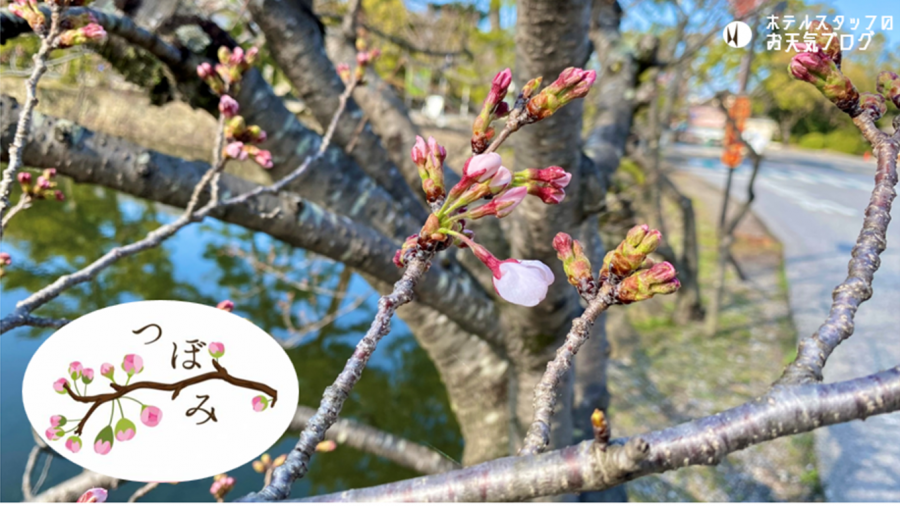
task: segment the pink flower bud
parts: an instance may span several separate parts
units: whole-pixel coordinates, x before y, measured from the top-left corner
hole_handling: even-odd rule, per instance
[[[65,196],[63,192],[59,190],[54,191],[54,196],[57,201],[63,201],[65,200]]]
[[[493,177],[494,175],[501,166],[502,161],[500,155],[496,153],[489,153],[474,156],[467,161],[463,169],[463,178],[479,182],[483,182]]]
[[[141,416],[141,421],[145,426],[152,427],[156,427],[161,421],[162,415],[162,411],[158,407],[152,406],[147,405],[142,408],[140,418]]]
[[[108,496],[106,489],[100,488],[92,488],[83,494],[76,502],[83,503],[96,503],[105,502]]]
[[[232,312],[234,308],[234,303],[231,301],[226,299],[218,303],[216,307],[219,309],[229,312]]]
[[[64,378],[61,378],[53,383],[53,387],[56,392],[60,394],[64,394],[67,392],[65,388],[68,384],[68,380]]]
[[[58,426],[63,426],[67,423],[67,419],[62,415],[54,415],[50,417],[51,428],[60,427]]]
[[[532,122],[545,118],[555,113],[558,109],[574,99],[586,96],[596,79],[596,72],[571,67],[564,70],[557,79],[538,94],[527,102],[526,108]]]
[[[130,377],[141,372],[143,369],[143,362],[142,358],[138,355],[134,354],[128,354],[123,358],[122,368],[125,373]]]
[[[31,184],[32,180],[32,174],[28,172],[21,172],[17,174],[17,178],[18,182],[22,185],[27,185]]]
[[[81,29],[82,35],[88,40],[99,40],[104,39],[107,35],[103,27],[96,23],[90,23],[82,28]]]
[[[72,380],[77,380],[82,376],[83,367],[81,363],[77,361],[75,361],[70,364],[68,369],[68,373]]]
[[[135,424],[126,418],[122,418],[117,423],[114,431],[116,440],[123,442],[133,439],[136,432],[136,428]]]
[[[836,35],[832,27],[829,23],[822,21],[816,20],[809,23],[807,33],[815,34],[815,43],[816,49],[821,51],[835,62],[836,66],[840,68],[842,60],[842,51],[840,41],[840,37]]]
[[[113,365],[108,363],[101,364],[100,372],[102,376],[106,377],[112,381],[114,380],[113,376],[115,370]]]
[[[111,450],[113,446],[113,430],[112,426],[105,426],[98,434],[95,439],[94,448],[95,453],[102,455],[107,455]]]
[[[676,272],[673,266],[667,262],[663,262],[648,269],[641,270],[625,279],[618,285],[617,294],[617,300],[623,304],[627,304],[648,299],[657,294],[667,294],[672,293],[680,287],[680,283],[676,278]]]
[[[619,244],[615,250],[608,252],[604,259],[600,274],[601,280],[607,280],[610,271],[619,278],[624,278],[642,267],[648,256],[655,251],[661,240],[661,233],[657,230],[651,230],[648,225],[644,224],[633,227],[627,234],[625,239]]]
[[[252,406],[254,411],[259,412],[264,411],[268,407],[269,403],[269,399],[265,397],[260,395],[261,396],[255,396],[252,400]]]
[[[539,261],[531,260],[520,260],[510,259],[500,263],[493,277],[493,283],[496,291],[502,298],[512,303],[527,307],[533,307],[542,301],[546,296],[549,285],[553,283],[555,278],[549,267]]]
[[[82,374],[82,378],[81,378],[84,384],[89,384],[93,381],[94,377],[94,370],[91,368],[84,368]]]
[[[596,292],[597,288],[592,274],[592,270],[590,261],[585,254],[581,243],[572,239],[568,234],[561,232],[553,238],[553,246],[557,253],[558,258],[563,262],[564,269],[569,283],[577,288],[580,294],[584,296],[593,296]]]
[[[816,86],[825,97],[835,104],[838,108],[847,113],[856,116],[859,111],[859,93],[848,78],[840,71],[834,61],[821,51],[817,52],[805,52],[796,54],[792,59],[789,68],[793,77],[810,83]]]
[[[411,150],[411,158],[417,165],[420,178],[427,198],[429,202],[434,202],[444,197],[444,185],[443,164],[447,154],[445,148],[437,143],[433,137],[429,137],[427,144],[422,137],[417,136],[416,143]]]
[[[12,262],[11,257],[8,253],[3,252],[1,253],[0,254],[0,265],[11,265]]]
[[[491,88],[487,97],[484,103],[486,105],[490,105],[492,110],[505,98],[512,80],[511,70],[507,68],[496,75],[492,82]]]
[[[551,186],[543,186],[535,184],[529,184],[527,187],[527,192],[539,198],[546,204],[554,205],[560,203],[565,197],[565,190]]]
[[[48,179],[52,179],[56,177],[58,171],[54,168],[46,168],[48,169],[44,169],[43,173],[44,177]]]
[[[238,114],[239,109],[239,105],[237,101],[228,95],[221,95],[218,107],[219,111],[224,114],[226,118],[231,118]]]
[[[51,183],[48,179],[43,176],[38,176],[37,181],[37,188],[41,190],[48,190],[52,187]]]
[[[273,163],[272,159],[271,152],[267,150],[259,150],[254,157],[254,161],[264,169],[270,169],[273,167]]]
[[[65,435],[65,431],[59,427],[51,427],[45,430],[45,435],[49,441],[56,441],[60,439]]]
[[[244,150],[244,143],[237,141],[227,144],[224,150],[226,157],[239,160],[247,160],[247,154]]]
[[[426,160],[427,150],[425,140],[421,136],[416,136],[416,142],[411,151],[411,158],[423,171]]]
[[[207,79],[215,75],[212,65],[208,62],[204,62],[197,66],[197,75],[202,79]]]
[[[508,187],[512,180],[512,173],[505,167],[501,166],[489,181],[488,184],[491,194],[496,194],[500,193]]]
[[[223,343],[219,342],[211,342],[208,347],[208,351],[213,358],[218,359],[222,357],[225,352],[225,348]]]
[[[66,448],[73,453],[78,453],[83,445],[81,438],[77,436],[70,436],[67,440],[65,444]]]

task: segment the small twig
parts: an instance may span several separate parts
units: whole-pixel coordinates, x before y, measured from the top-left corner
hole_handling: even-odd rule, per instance
[[[113,383],[109,384],[114,392],[89,396],[80,395],[72,391],[67,382],[63,387],[72,399],[78,402],[92,404],[73,432],[80,436],[86,423],[95,410],[105,403],[117,400],[131,392],[142,389],[173,392],[172,399],[176,398],[184,388],[210,380],[221,380],[236,386],[264,392],[272,398],[271,404],[273,408],[277,400],[277,391],[265,384],[234,377],[228,373],[226,369],[219,364],[217,360],[213,359],[212,363],[216,371],[203,374],[174,383],[164,383],[145,381],[137,382],[124,386]]]
[[[158,487],[159,483],[157,482],[152,482],[144,485],[134,492],[131,497],[126,501],[130,503],[136,502],[143,497],[153,490]]]
[[[597,294],[590,302],[582,315],[574,320],[563,345],[558,348],[554,359],[548,364],[545,372],[535,389],[533,405],[534,409],[534,419],[528,431],[519,455],[531,455],[543,452],[549,443],[551,430],[551,421],[557,402],[559,387],[565,376],[571,368],[575,357],[580,348],[590,337],[591,330],[596,319],[614,302],[613,295],[615,287],[610,283],[604,283]]]
[[[31,475],[36,464],[38,457],[43,450],[41,446],[36,444],[31,450],[27,459],[22,479],[22,491],[24,500],[30,502],[34,500],[34,496],[32,492]]]
[[[801,340],[797,357],[786,369],[776,385],[817,382],[822,381],[822,371],[825,363],[835,348],[852,334],[854,327],[854,317],[860,305],[871,297],[874,275],[881,262],[880,255],[886,247],[887,228],[891,218],[890,212],[898,179],[897,167],[900,154],[900,142],[879,130],[866,112],[852,119],[872,146],[877,158],[877,167],[875,175],[875,186],[865,213],[863,225],[851,254],[847,278],[833,291],[833,302],[827,319],[812,336]]]
[[[32,198],[27,194],[22,194],[19,199],[16,205],[9,209],[8,213],[4,216],[0,225],[0,229],[5,229],[14,216],[19,212],[31,206]]]
[[[433,253],[421,253],[409,263],[402,278],[395,284],[392,292],[380,298],[377,313],[368,331],[357,345],[353,354],[332,385],[326,389],[317,411],[311,418],[300,436],[297,444],[288,456],[286,462],[275,471],[271,483],[258,493],[250,495],[246,499],[255,502],[265,502],[285,499],[289,496],[292,483],[306,474],[311,457],[318,443],[324,440],[326,431],[333,425],[352,389],[359,379],[378,343],[389,331],[392,317],[397,309],[414,298],[414,287],[428,269]]]
[[[350,142],[346,146],[345,150],[347,154],[351,154],[359,140],[360,136],[366,125],[368,121],[368,115],[364,114],[360,120],[352,135]]]
[[[8,221],[4,216],[9,204],[9,197],[11,186],[22,163],[21,155],[31,126],[33,112],[38,103],[37,92],[37,84],[47,70],[47,58],[57,44],[57,38],[61,30],[62,15],[66,7],[62,2],[53,2],[51,6],[51,23],[49,31],[41,37],[42,41],[38,51],[34,58],[35,66],[31,75],[26,81],[26,98],[23,110],[19,117],[13,142],[9,150],[9,163],[0,180],[0,237],[3,237],[3,230]]]
[[[32,489],[32,494],[37,494],[43,484],[48,476],[49,470],[53,460],[53,453],[47,453],[44,462],[41,473],[37,481],[34,485]]]
[[[303,339],[306,335],[324,328],[330,325],[343,316],[353,311],[357,308],[370,296],[367,294],[358,297],[347,306],[335,312],[331,312],[327,314],[322,318],[317,321],[292,331],[293,336],[287,341],[282,344],[283,347],[290,348],[297,346]]]

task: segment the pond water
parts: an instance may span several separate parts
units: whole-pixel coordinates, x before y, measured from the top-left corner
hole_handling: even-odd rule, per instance
[[[101,308],[130,301],[163,299],[188,301],[213,305],[225,298],[235,301],[235,313],[247,318],[276,338],[300,342],[288,351],[297,372],[301,405],[317,406],[322,392],[340,371],[374,315],[378,295],[356,273],[342,280],[342,265],[286,246],[264,235],[210,220],[189,226],[159,247],[119,262],[92,281],[73,288],[37,312],[39,316],[73,318]],[[179,211],[97,187],[81,185],[59,178],[68,199],[64,203],[42,201],[15,217],[6,232],[2,248],[14,258],[1,282],[0,313],[7,315],[17,302],[62,275],[81,268],[115,246],[138,240],[155,227],[172,220]],[[458,461],[462,453],[462,439],[439,377],[429,359],[402,322],[396,319],[390,334],[382,341],[341,414],[431,447]],[[22,402],[22,378],[31,356],[53,329],[18,328],[0,337],[0,501],[22,501],[21,477],[34,441]],[[339,447],[336,451],[315,456],[308,476],[294,485],[292,498],[372,485],[413,477],[414,472],[348,447]],[[161,485],[142,500],[149,501],[213,501],[209,491],[211,478],[174,485]],[[247,464],[229,473],[237,479],[230,500],[262,487],[262,477]],[[54,456],[42,490],[78,474],[82,470],[62,457]],[[269,452],[273,457],[289,451],[298,434],[285,434]],[[109,501],[125,501],[141,484],[128,483],[111,492]],[[262,271],[252,260],[274,263],[283,274]],[[327,314],[340,315],[332,324],[316,325],[316,320]],[[44,463],[41,456],[31,478],[36,483]]]

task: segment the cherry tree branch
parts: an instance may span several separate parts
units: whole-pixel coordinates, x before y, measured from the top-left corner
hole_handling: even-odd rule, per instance
[[[582,315],[574,320],[562,346],[557,349],[555,358],[547,364],[546,371],[534,391],[534,419],[528,430],[523,446],[518,455],[533,455],[543,452],[550,442],[551,428],[551,421],[557,401],[560,385],[572,366],[575,356],[583,344],[590,338],[592,326],[596,320],[613,302],[614,284],[605,283],[597,294],[589,303]]]
[[[400,465],[424,474],[434,474],[459,469],[459,465],[435,450],[347,418],[338,418],[325,434],[325,438],[389,460]],[[293,431],[306,429],[310,419],[317,413],[315,409],[299,405],[289,430]]]
[[[325,439],[326,431],[337,421],[337,417],[350,393],[359,379],[378,343],[390,331],[390,322],[397,308],[413,300],[415,286],[429,268],[433,254],[421,253],[409,263],[403,276],[395,285],[391,293],[380,298],[377,312],[369,329],[357,345],[353,354],[333,384],[326,389],[316,413],[310,418],[295,447],[289,454],[284,464],[275,470],[271,483],[259,492],[246,497],[249,502],[264,502],[286,499],[290,494],[292,483],[306,474],[311,457],[317,445]]]
[[[159,486],[159,482],[152,482],[144,485],[134,492],[129,498],[127,502],[132,503],[137,501],[145,496],[150,492]]]
[[[46,490],[34,498],[34,502],[39,502],[43,503],[52,502],[74,502],[86,491],[93,488],[116,489],[122,482],[121,480],[91,471],[86,470],[81,473]]]
[[[862,228],[851,254],[852,258],[848,266],[848,277],[833,291],[833,302],[827,319],[813,335],[801,340],[797,357],[786,369],[776,385],[816,382],[823,381],[822,370],[828,358],[837,346],[852,335],[854,328],[854,317],[860,305],[871,297],[873,292],[872,284],[875,273],[881,264],[880,255],[886,247],[887,228],[891,220],[890,212],[898,179],[897,167],[900,150],[900,141],[880,131],[868,113],[864,113],[852,119],[873,148],[877,161],[874,188],[866,210]]]
[[[37,84],[47,70],[47,59],[50,53],[57,45],[57,38],[61,31],[61,18],[66,7],[60,3],[52,3],[51,22],[48,32],[41,35],[41,44],[38,51],[33,58],[35,65],[30,76],[26,81],[26,98],[23,110],[19,117],[15,132],[13,141],[9,149],[8,167],[3,171],[0,181],[0,239],[3,235],[3,231],[9,220],[4,215],[9,205],[9,195],[11,191],[11,186],[22,163],[22,151],[31,127],[33,112],[38,103],[37,92]]]
[[[543,454],[503,458],[455,471],[377,486],[307,498],[302,501],[479,502],[519,501],[577,491],[602,490],[643,476],[694,465],[714,465],[727,455],[747,447],[788,435],[812,431],[819,427],[842,423],[900,410],[900,366],[867,377],[831,384],[806,384],[776,387],[762,397],[731,409],[670,428],[614,441],[604,450],[592,440]]]

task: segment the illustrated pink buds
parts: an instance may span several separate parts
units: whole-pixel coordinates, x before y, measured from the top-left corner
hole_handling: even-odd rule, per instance
[[[108,496],[107,490],[102,488],[92,488],[83,494],[76,502],[83,503],[101,503],[106,501]]]
[[[261,412],[268,408],[269,404],[269,399],[261,395],[255,396],[252,400],[252,404],[253,410],[257,412]]]
[[[68,380],[64,378],[61,378],[53,383],[53,387],[56,392],[60,394],[64,394],[67,392],[65,387],[68,385]]]
[[[238,114],[239,108],[239,104],[235,99],[228,95],[221,95],[218,110],[227,118],[231,118]]]
[[[223,502],[226,495],[234,488],[236,478],[221,474],[214,476],[214,481],[210,489],[210,492],[217,501]]]
[[[106,455],[111,451],[113,444],[113,427],[108,425],[102,429],[96,436],[94,444],[94,452],[100,455]]]
[[[616,249],[607,253],[604,259],[600,274],[601,282],[605,282],[611,273],[619,279],[623,278],[642,267],[648,256],[657,249],[661,238],[661,233],[657,230],[651,230],[648,225],[638,225],[629,230],[624,240],[618,245]]]
[[[101,365],[100,371],[101,375],[108,378],[109,380],[114,381],[114,372],[115,370],[113,364],[105,363]]]
[[[825,97],[832,102],[841,110],[853,116],[859,115],[859,93],[848,78],[839,70],[835,62],[821,51],[815,52],[802,52],[797,54],[792,58],[789,69],[793,77],[810,83],[816,86]]]
[[[73,380],[77,380],[82,377],[83,365],[79,362],[75,361],[70,364],[68,370],[69,377]]]
[[[142,422],[145,426],[150,427],[156,427],[161,421],[162,415],[162,411],[158,407],[146,405],[142,407],[140,417]]]
[[[78,453],[83,445],[81,438],[77,436],[70,436],[67,440],[65,444],[66,449],[67,449],[73,453]]]
[[[471,140],[472,149],[474,153],[481,154],[487,149],[494,136],[495,131],[491,126],[492,121],[505,117],[509,112],[509,105],[503,100],[507,94],[512,78],[511,70],[507,68],[496,75],[492,82],[490,90],[483,103],[481,111],[473,123],[473,134]]]
[[[422,137],[417,136],[415,144],[411,151],[411,159],[416,163],[424,191],[429,202],[435,202],[445,196],[443,165],[447,155],[445,148],[437,143],[434,138],[429,137],[427,144]]]
[[[575,99],[585,97],[596,79],[596,72],[570,67],[562,72],[556,80],[527,102],[526,109],[532,121],[543,119],[553,114],[561,107]]]
[[[64,436],[65,432],[62,428],[58,427],[50,427],[45,431],[45,435],[49,441],[56,441],[60,439]]]
[[[129,354],[124,357],[122,365],[122,369],[126,372],[127,376],[130,377],[141,372],[143,369],[143,362],[142,358],[138,355],[134,354]]]
[[[54,415],[50,417],[51,428],[52,426],[53,428],[63,426],[67,423],[67,419],[62,415]]]
[[[94,376],[94,370],[91,368],[84,368],[82,374],[81,378],[85,386],[93,382]]]
[[[227,299],[222,301],[217,304],[217,309],[223,310],[228,312],[232,312],[234,308],[234,303]]]
[[[893,102],[896,107],[900,108],[900,76],[894,72],[882,71],[877,75],[877,91],[887,100]]]
[[[587,298],[593,297],[596,293],[597,287],[593,275],[590,261],[585,254],[581,243],[564,232],[560,232],[553,238],[553,247],[557,252],[558,258],[563,262],[563,266],[567,276],[568,282],[576,288],[578,292]]]
[[[620,303],[627,304],[648,299],[657,294],[669,294],[674,292],[680,287],[680,283],[676,278],[676,272],[673,266],[667,262],[662,262],[647,269],[641,270],[622,281],[618,286],[617,299]]]
[[[873,121],[877,121],[887,113],[887,106],[885,102],[885,98],[879,94],[865,92],[860,94],[859,108],[864,112],[868,112]]]
[[[223,343],[219,342],[211,342],[208,347],[208,352],[213,358],[218,359],[222,357],[225,352],[225,348]]]
[[[116,440],[123,442],[131,440],[134,436],[136,432],[136,427],[134,423],[126,418],[122,418],[117,423],[114,431]]]

